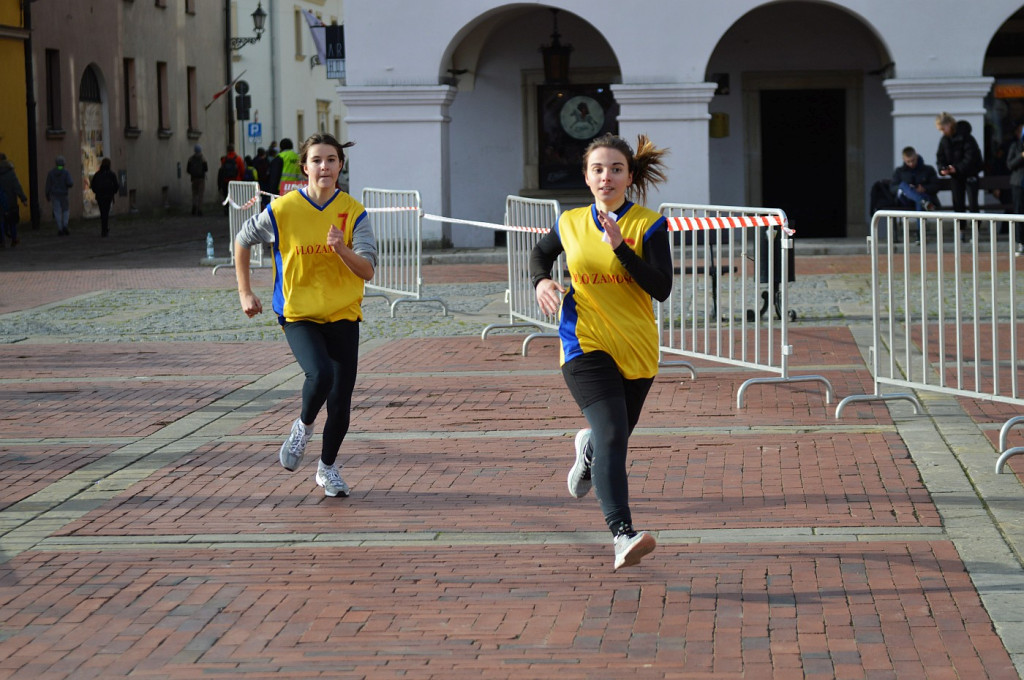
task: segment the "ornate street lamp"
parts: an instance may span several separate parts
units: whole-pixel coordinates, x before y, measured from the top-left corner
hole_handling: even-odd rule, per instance
[[[264,30],[267,14],[262,8],[262,2],[260,1],[255,11],[251,14],[253,21],[255,36],[242,38],[234,37],[230,37],[230,49],[236,51],[247,45],[255,43],[259,41]]]
[[[545,80],[546,84],[569,84],[569,56],[573,49],[573,45],[561,45],[557,24],[558,9],[552,7],[553,25],[552,42],[548,45],[541,47],[544,67]]]

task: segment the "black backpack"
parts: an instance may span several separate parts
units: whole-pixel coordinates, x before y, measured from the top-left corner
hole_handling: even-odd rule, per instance
[[[225,157],[218,171],[218,184],[222,187],[226,188],[229,182],[237,178],[237,165],[234,158]]]

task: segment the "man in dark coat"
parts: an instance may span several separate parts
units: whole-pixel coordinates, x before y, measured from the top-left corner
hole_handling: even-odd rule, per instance
[[[17,228],[20,218],[17,201],[21,201],[22,205],[27,206],[27,198],[18,179],[13,166],[5,154],[0,153],[0,192],[4,195],[6,204],[3,209],[3,213],[0,217],[0,224],[2,228],[0,232],[0,247],[5,247],[6,238],[10,238],[12,248],[19,243]]]
[[[939,204],[936,196],[939,189],[939,179],[936,171],[933,167],[926,164],[913,147],[909,146],[904,148],[902,152],[903,164],[894,170],[892,181],[892,185],[896,190],[896,200],[901,207],[917,210],[936,210]]]

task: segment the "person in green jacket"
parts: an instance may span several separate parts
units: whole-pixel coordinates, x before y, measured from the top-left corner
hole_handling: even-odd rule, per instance
[[[280,144],[280,151],[270,163],[269,172],[270,185],[276,188],[279,195],[286,193],[285,183],[305,181],[301,172],[299,155],[294,151],[292,141],[288,138],[282,138]]]

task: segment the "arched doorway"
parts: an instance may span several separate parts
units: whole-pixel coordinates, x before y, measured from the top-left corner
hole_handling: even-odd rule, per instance
[[[868,205],[866,167],[889,166],[888,150],[892,148],[891,104],[882,84],[891,58],[876,35],[859,18],[839,7],[822,2],[798,1],[766,4],[747,13],[724,33],[708,62],[706,80],[720,84],[708,110],[730,123],[710,139],[709,154],[711,203],[759,206],[785,209],[800,238],[845,237],[866,233]]]
[[[104,121],[104,100],[99,72],[93,64],[86,68],[80,81],[78,106],[79,134],[82,161],[83,217],[97,217],[99,212],[95,197],[89,185],[89,180],[98,169],[104,153],[105,128]]]
[[[487,221],[502,222],[505,197],[511,194],[558,199],[564,207],[590,202],[590,195],[582,180],[581,153],[590,139],[604,132],[618,132],[618,108],[609,85],[621,82],[619,61],[605,38],[586,19],[565,10],[517,5],[487,14],[466,27],[454,39],[440,65],[441,81],[458,89],[449,111],[451,119],[449,141],[452,215],[474,215]],[[567,81],[553,82],[545,77],[542,48],[552,45],[556,30],[562,45],[571,46]],[[450,231],[452,244],[462,247],[500,246],[504,233],[454,225]]]
[[[982,74],[996,78],[992,90],[985,100],[986,115],[984,135],[985,153],[985,175],[989,177],[1009,174],[1006,164],[1006,151],[1013,139],[1016,123],[1024,119],[1024,6],[1004,22],[991,41],[986,52]],[[1008,197],[1000,196],[1001,202],[1008,203]]]

